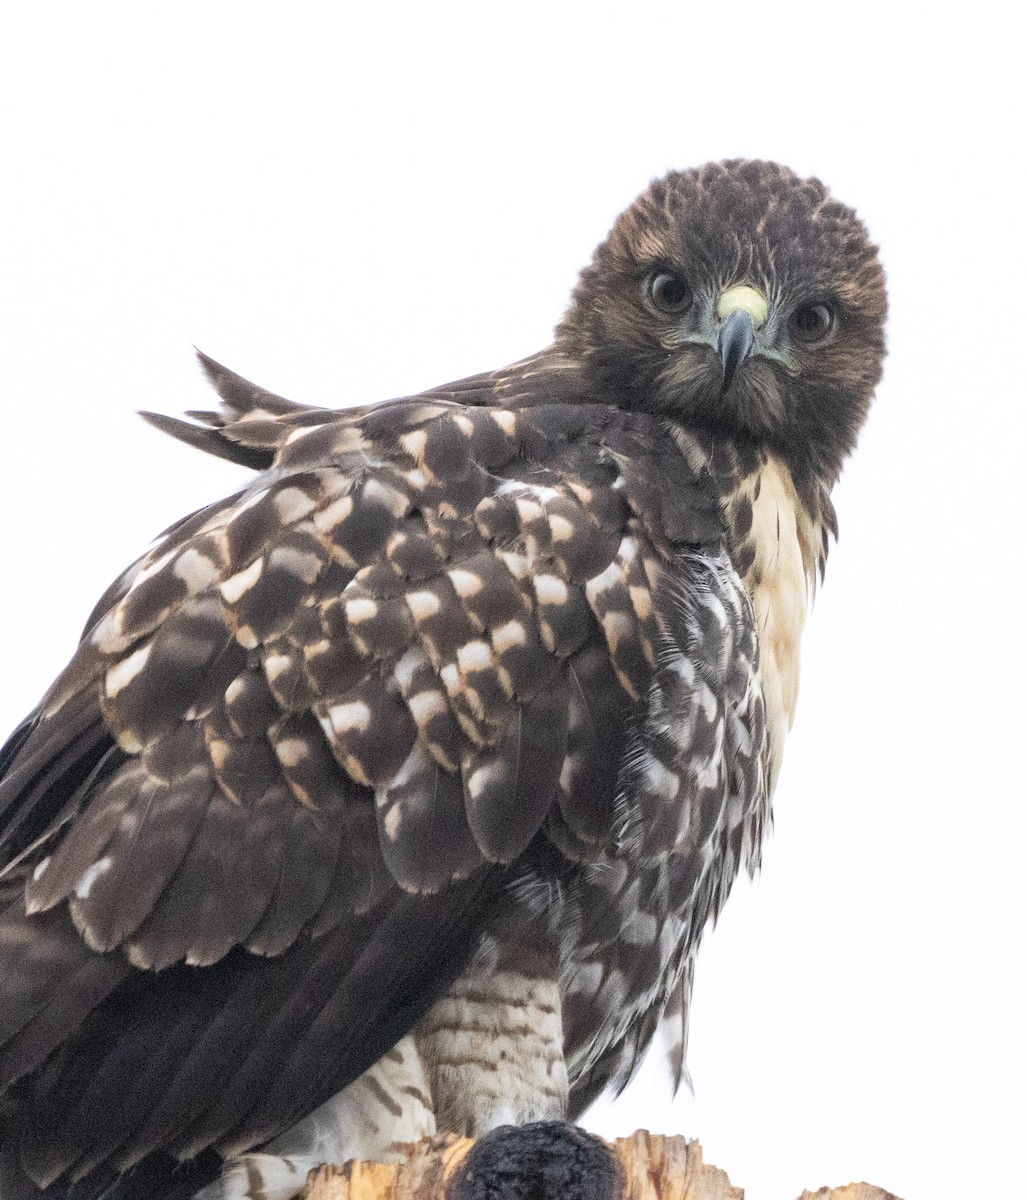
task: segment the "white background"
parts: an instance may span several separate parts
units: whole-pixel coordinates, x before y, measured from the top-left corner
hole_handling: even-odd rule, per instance
[[[873,415],[836,495],[842,531],[806,637],[803,688],[761,879],[739,886],[699,962],[689,1058],[697,1094],[670,1101],[658,1064],[591,1124],[610,1136],[641,1127],[696,1136],[751,1200],[787,1200],[803,1189],[867,1178],[910,1200],[1014,1194],[1024,1187],[1024,628],[1024,194],[1013,32],[987,2],[954,20],[941,5],[916,19],[855,4],[443,6],[286,6],[222,3],[118,6],[26,4],[0,33],[0,457],[1,725],[11,728],[61,667],[98,592],[170,520],[239,486],[246,473],[169,441],[132,415],[137,407],[176,413],[213,402],[190,355],[193,342],[243,374],[300,401],[336,406],[400,394],[513,360],[545,344],[579,269],[622,206],[664,170],[733,155],[773,157],[821,178],[864,216],[881,247],[891,286],[890,356]]]

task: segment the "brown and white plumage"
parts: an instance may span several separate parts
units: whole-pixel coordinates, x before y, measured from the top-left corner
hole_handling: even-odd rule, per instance
[[[624,213],[584,274],[551,348],[514,366],[390,403],[336,412],[291,405],[203,358],[223,406],[188,423],[150,417],[175,437],[259,471],[249,489],[182,520],[114,584],[95,609],[76,657],[0,756],[0,1198],[178,1196],[290,1195],[312,1162],[353,1153],[373,1156],[434,1127],[477,1133],[507,1122],[578,1114],[603,1088],[624,1083],[663,1018],[678,1021],[680,1073],[695,948],[742,863],[755,870],[797,684],[799,635],[834,520],[829,494],[864,419],[883,355],[884,278],[862,225],[821,187],[774,165],[732,162],[668,176]],[[233,1172],[216,1182],[222,1158],[241,1155]]]

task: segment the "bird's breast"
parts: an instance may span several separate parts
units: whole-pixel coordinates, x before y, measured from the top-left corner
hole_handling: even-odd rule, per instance
[[[817,564],[823,541],[821,526],[800,499],[788,467],[779,457],[771,455],[740,483],[727,508],[735,535],[732,555],[743,578],[755,615],[760,647],[759,676],[765,699],[770,750],[770,782],[771,790],[778,776],[786,734],[794,719],[800,675],[800,641],[813,590]]]

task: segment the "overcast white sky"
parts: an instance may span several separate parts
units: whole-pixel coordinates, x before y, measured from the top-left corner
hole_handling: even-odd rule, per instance
[[[174,413],[211,404],[190,345],[290,398],[332,406],[390,397],[513,360],[545,344],[579,270],[620,209],[665,169],[736,155],[776,158],[820,178],[863,215],[881,246],[891,285],[890,358],[872,417],[836,495],[842,532],[808,628],[800,709],[776,800],[776,828],[756,885],[740,884],[699,959],[689,1059],[697,1093],[670,1103],[658,1069],[590,1120],[606,1136],[647,1128],[696,1136],[751,1200],[789,1200],[803,1189],[867,1178],[910,1200],[1008,1194],[1023,1186],[1025,785],[1024,780],[1024,174],[1020,74],[1004,4],[979,3],[956,23],[942,5],[908,19],[900,6],[771,3],[461,6],[359,6],[94,3],[8,6],[0,33],[0,531],[4,657],[0,733],[15,725],[63,664],[99,591],[171,520],[238,487],[246,473],[169,441],[134,417],[137,407]]]

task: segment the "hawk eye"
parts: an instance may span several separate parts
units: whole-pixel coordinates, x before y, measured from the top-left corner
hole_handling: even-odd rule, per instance
[[[832,307],[824,303],[819,303],[800,308],[793,314],[791,322],[793,331],[800,340],[809,343],[821,341],[833,328],[835,321],[835,313]]]
[[[655,308],[664,313],[675,314],[686,311],[692,305],[692,293],[682,276],[674,272],[660,271],[650,276],[647,282],[647,292],[649,300]]]

